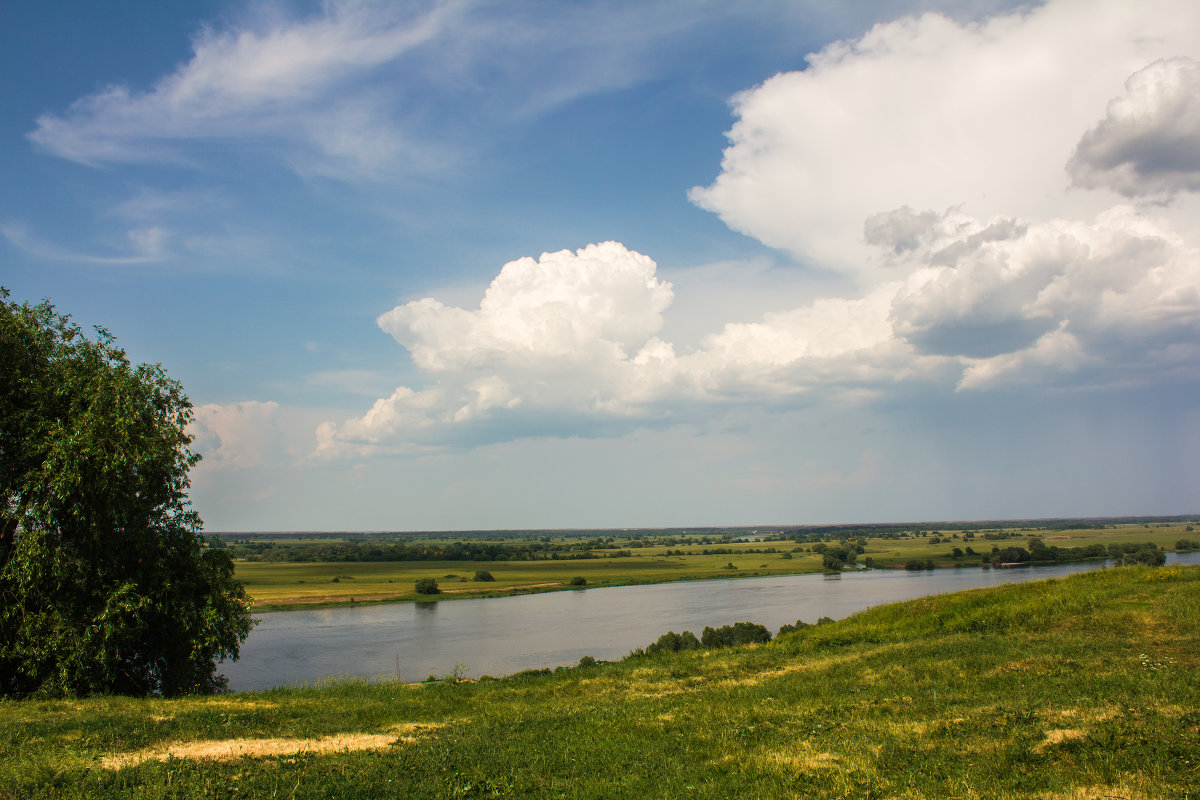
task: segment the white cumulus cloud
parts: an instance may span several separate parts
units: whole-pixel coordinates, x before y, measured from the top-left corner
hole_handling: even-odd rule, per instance
[[[414,452],[442,445],[594,431],[617,436],[641,425],[701,420],[741,404],[764,408],[883,397],[902,384],[933,392],[1042,388],[1095,390],[1200,381],[1200,251],[1190,165],[1194,137],[1153,161],[1151,141],[1191,130],[1193,62],[1176,56],[1200,34],[1200,7],[1174,0],[1156,0],[1150,10],[1111,0],[1062,1],[968,25],[932,13],[877,26],[859,40],[835,43],[811,57],[808,70],[779,75],[740,95],[719,178],[690,196],[736,228],[815,266],[854,274],[860,287],[848,296],[820,296],[748,321],[726,322],[688,348],[662,338],[674,294],[651,259],[614,241],[510,262],[503,267],[474,310],[426,298],[395,307],[377,320],[430,379],[424,387],[399,387],[359,417],[320,425],[317,455]],[[1124,195],[1174,193],[1173,202],[1130,205]]]
[[[1012,217],[1037,220],[1060,216],[1091,218],[1109,202],[1086,192],[1071,192],[1065,165],[1078,144],[1130,76],[1156,60],[1191,53],[1200,37],[1200,7],[1186,0],[1163,0],[1134,4],[1118,0],[1061,0],[1038,7],[965,25],[934,13],[878,25],[859,39],[834,43],[809,57],[808,69],[779,74],[733,98],[736,121],[715,182],[691,191],[693,202],[718,214],[731,227],[820,267],[869,276],[880,259],[864,239],[864,222],[874,214],[902,208],[945,210],[954,206],[977,218]]]

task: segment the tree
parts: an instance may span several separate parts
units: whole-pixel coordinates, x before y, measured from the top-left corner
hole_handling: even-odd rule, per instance
[[[823,568],[828,571],[841,571],[844,567],[844,562],[831,553],[825,553],[823,556]]]
[[[414,587],[417,593],[426,595],[437,594],[441,591],[435,578],[427,577],[416,580]]]
[[[223,689],[226,680],[216,672],[216,661],[235,658],[253,624],[245,589],[233,578],[233,563],[225,550],[205,546],[200,519],[187,500],[188,471],[200,458],[189,449],[192,408],[182,388],[158,364],[132,366],[109,332],[98,328],[95,340],[45,302],[35,306],[7,302],[8,292],[0,288],[0,696],[48,696],[105,693],[174,695]]]

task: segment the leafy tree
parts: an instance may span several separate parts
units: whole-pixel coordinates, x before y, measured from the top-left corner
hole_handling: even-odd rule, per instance
[[[1152,543],[1148,543],[1131,552],[1125,554],[1123,563],[1126,565],[1132,565],[1141,564],[1151,566],[1158,566],[1165,563],[1165,552],[1159,549]]]
[[[441,592],[436,579],[429,577],[416,580],[414,587],[419,594],[424,594],[428,595],[437,594]]]
[[[233,564],[226,550],[204,546],[200,519],[187,501],[188,471],[200,458],[189,450],[192,407],[181,386],[158,365],[132,365],[107,331],[98,328],[93,340],[46,302],[33,306],[7,302],[8,292],[0,288],[0,696],[25,697],[105,693],[174,695],[219,690],[226,682],[216,671],[216,661],[235,658],[252,625],[247,594],[233,576]]]
[[[483,570],[476,570],[473,580],[479,582],[491,582],[495,580],[493,575],[489,571]]]

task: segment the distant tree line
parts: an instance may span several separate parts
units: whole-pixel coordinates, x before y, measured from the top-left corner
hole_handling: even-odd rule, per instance
[[[228,545],[227,552],[232,558],[255,562],[307,563],[312,562],[492,561],[566,560],[628,557],[632,555],[629,549],[593,551],[587,543],[549,543],[538,541],[525,541],[513,543],[488,542],[414,543],[366,541],[304,543],[282,543],[271,541],[236,541]]]
[[[1113,559],[1124,565],[1142,564],[1159,565],[1165,563],[1165,553],[1152,543],[1114,543],[1106,546],[1098,543],[1079,547],[1066,547],[1048,546],[1039,538],[1030,538],[1027,548],[1011,547],[1002,548],[994,547],[992,552],[982,556],[981,561],[986,564],[1038,564],[1057,563],[1097,559]]]

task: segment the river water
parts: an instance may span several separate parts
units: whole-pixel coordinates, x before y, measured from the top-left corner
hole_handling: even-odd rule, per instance
[[[774,633],[780,626],[800,619],[812,623],[822,616],[838,619],[876,605],[928,595],[1066,575],[1103,567],[1098,561],[1062,565],[1004,569],[959,568],[930,571],[868,570],[830,575],[818,574],[696,581],[637,586],[572,590],[513,597],[357,606],[264,614],[243,646],[239,661],[220,665],[234,691],[316,683],[330,677],[362,676],[416,681],[456,670],[464,676],[505,675],[527,669],[576,664],[585,654],[601,660],[614,660],[650,643],[668,630],[701,632],[704,627],[749,621],[763,624]],[[1167,563],[1200,564],[1200,553],[1171,554]]]

